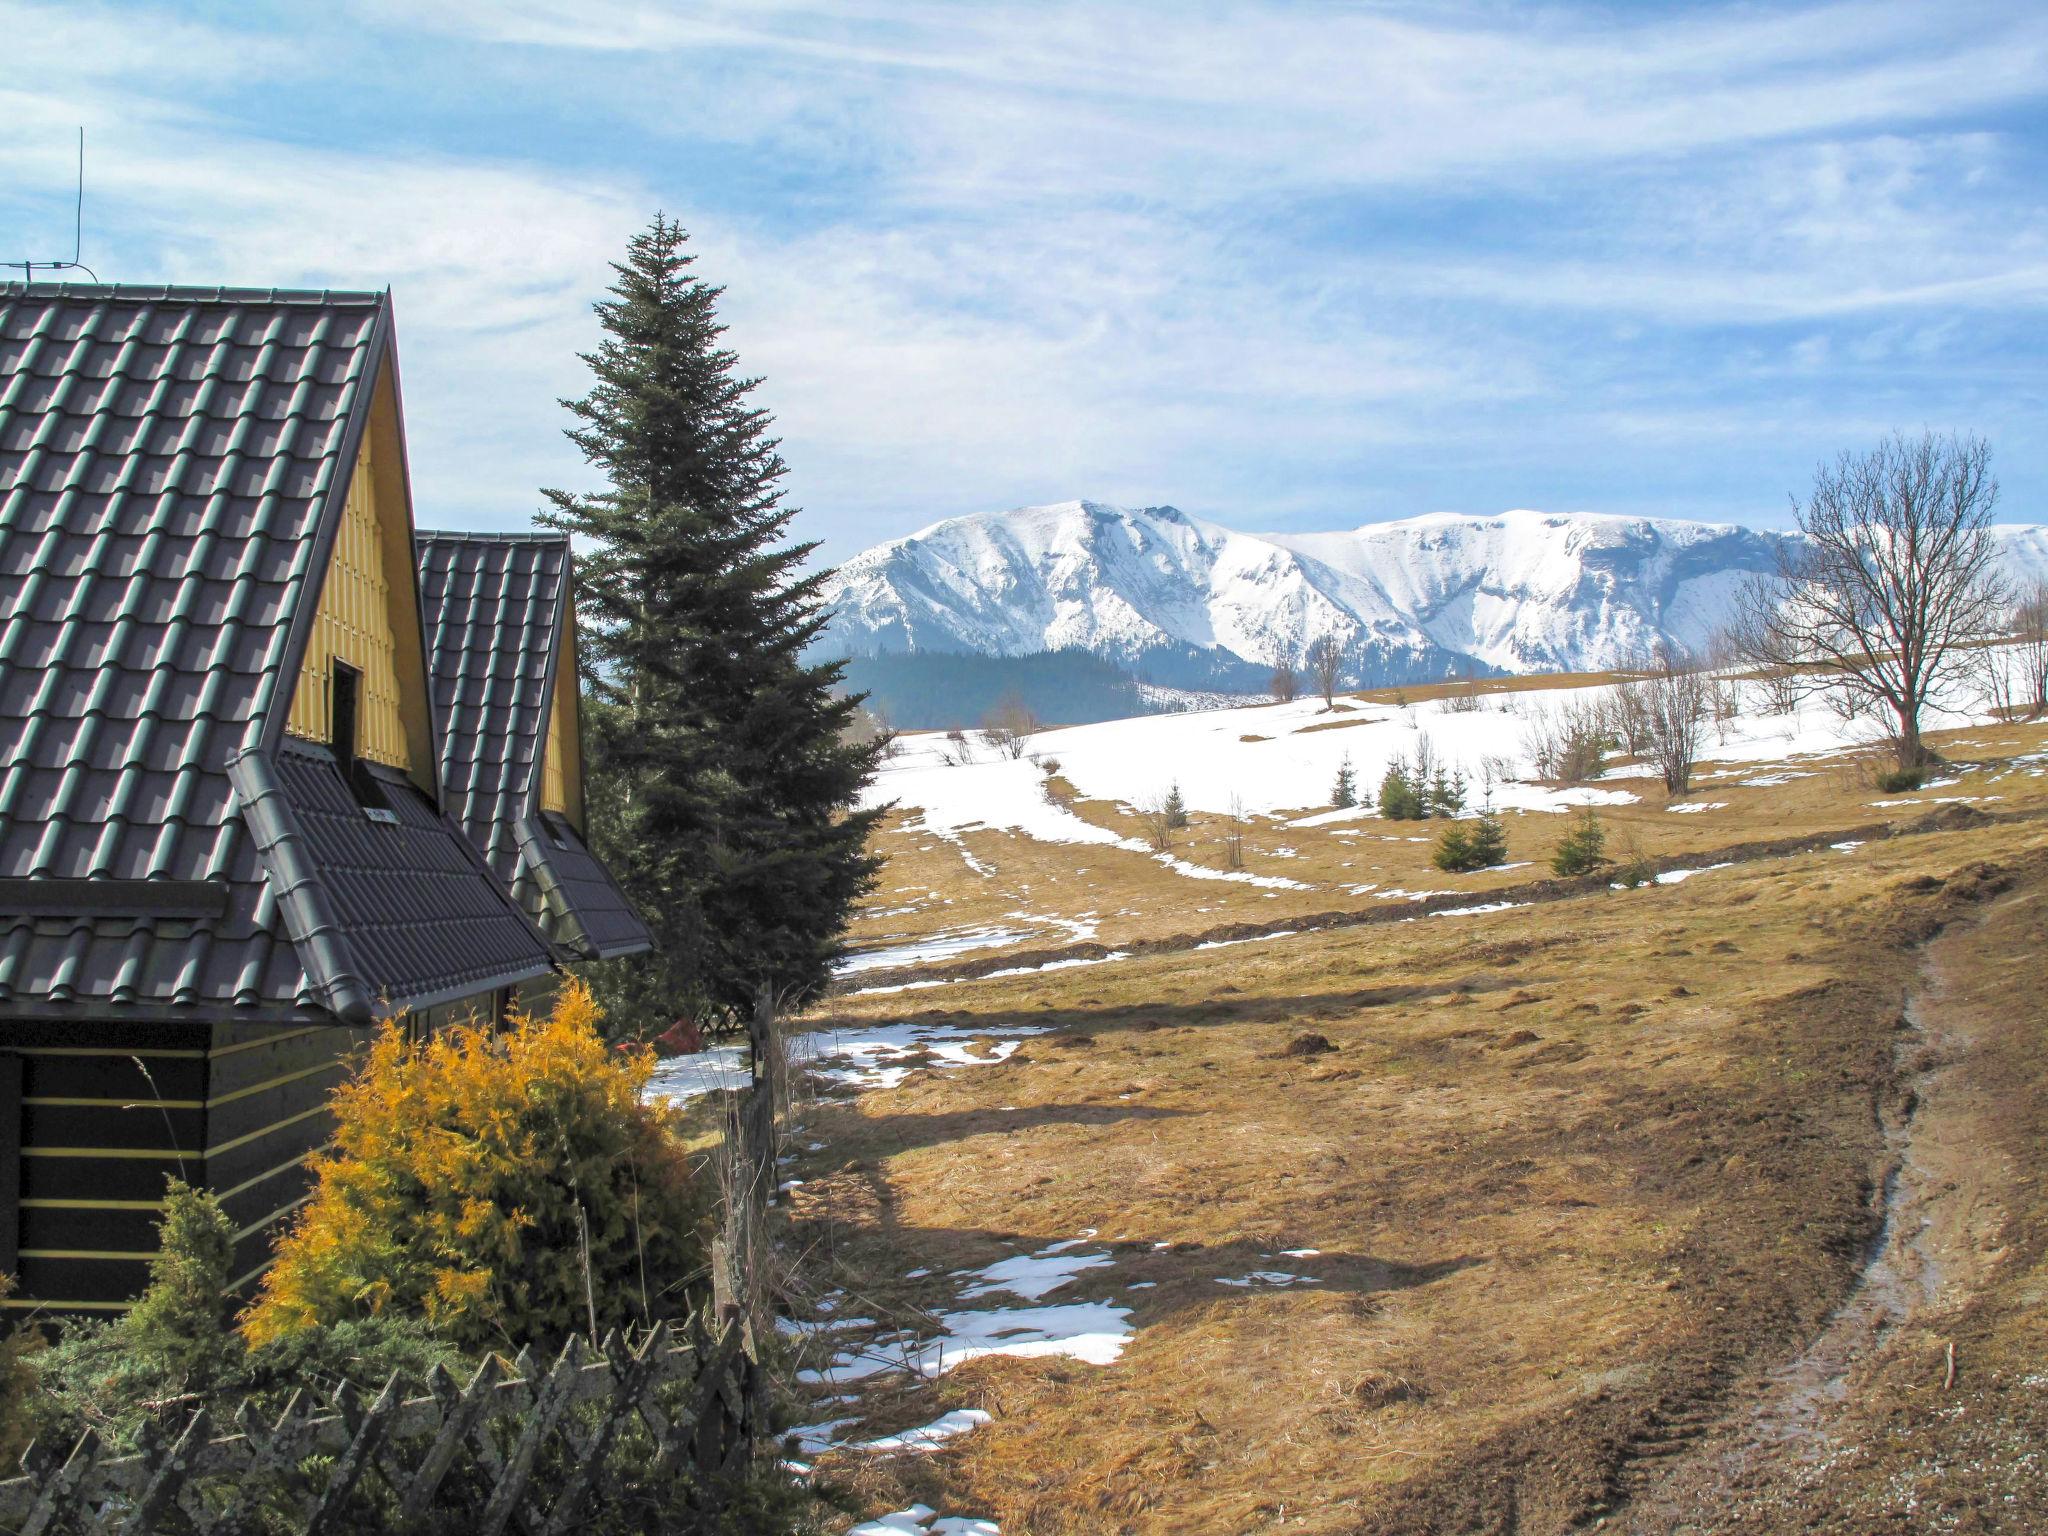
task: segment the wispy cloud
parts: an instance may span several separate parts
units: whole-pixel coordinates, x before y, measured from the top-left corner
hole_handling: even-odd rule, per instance
[[[88,235],[122,279],[393,285],[397,293],[423,518],[488,523],[522,517],[540,485],[581,479],[555,398],[575,392],[607,263],[657,206],[684,217],[783,433],[795,491],[836,553],[953,510],[1073,494],[1175,501],[1246,523],[1299,524],[1511,502],[1768,516],[1821,452],[1878,424],[1954,421],[1994,433],[2013,510],[2042,514],[2041,340],[2048,301],[2048,209],[2042,200],[2048,18],[2029,5],[1696,6],[1670,12],[1462,5],[881,3],[406,0],[196,20],[148,8],[0,4],[12,64],[0,89],[0,232],[32,243],[68,233],[69,124],[90,130]]]

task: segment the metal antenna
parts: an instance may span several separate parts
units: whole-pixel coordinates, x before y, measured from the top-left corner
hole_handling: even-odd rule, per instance
[[[56,271],[74,269],[85,272],[95,283],[99,282],[97,275],[82,262],[82,224],[85,142],[85,133],[82,124],[78,130],[77,181],[74,228],[74,254],[70,260],[33,261],[27,260],[0,262],[0,267],[10,268],[19,267],[24,273],[24,284],[31,281],[34,270]]]

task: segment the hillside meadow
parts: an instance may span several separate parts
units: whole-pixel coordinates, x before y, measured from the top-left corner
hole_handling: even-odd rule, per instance
[[[1781,756],[1740,742],[1678,803],[1642,776],[1600,780],[1610,850],[1648,883],[1554,880],[1542,861],[1575,811],[1563,786],[1522,784],[1505,868],[1447,877],[1428,860],[1436,826],[1293,810],[1241,816],[1243,880],[1193,877],[1147,850],[1136,812],[1019,760],[1045,787],[1003,827],[931,826],[929,810],[898,809],[880,842],[890,859],[842,992],[805,1020],[806,1089],[782,1198],[795,1252],[789,1337],[809,1405],[791,1454],[859,1508],[981,1519],[1020,1533],[1872,1530],[1916,1507],[1960,1531],[2048,1505],[2025,1457],[2041,1427],[2038,1307],[2044,1210],[2025,1149],[2040,1127],[2040,1004],[2012,981],[2048,913],[2048,727],[1983,721],[1937,738],[1950,767],[1915,794],[1875,791],[1870,753],[1840,741]],[[1895,1311],[1840,1323],[1855,1339],[1813,1355],[1873,1256],[1902,1230],[1934,1232]],[[1219,870],[1233,818],[1196,806],[1172,858]],[[1972,1179],[1960,1215],[1924,1171],[1966,1147]],[[1030,835],[1042,808],[1100,829],[1096,842]],[[1961,1335],[1963,1370],[1945,1392],[1946,1344]],[[1416,704],[1356,697],[1350,713]]]

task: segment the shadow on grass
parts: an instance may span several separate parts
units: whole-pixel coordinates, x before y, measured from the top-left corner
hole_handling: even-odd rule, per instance
[[[1149,1032],[1175,1028],[1253,1023],[1298,1024],[1352,1017],[1374,1009],[1426,1002],[1453,994],[1476,996],[1530,985],[1529,976],[1507,972],[1469,974],[1441,981],[1284,996],[1213,994],[1197,1001],[1108,1003],[1085,996],[1071,1005],[1017,1009],[925,1008],[896,1015],[896,1023],[1003,1038],[1026,1037],[1026,1049],[1042,1060],[1045,1052],[1087,1049],[1081,1037],[1106,1032]],[[821,1015],[808,1023],[821,1032],[838,1028],[854,1034],[864,1022]]]
[[[910,1113],[862,1116],[858,1130],[862,1141],[888,1148],[890,1155],[912,1147],[952,1143],[979,1136],[1003,1136],[1053,1126],[1107,1127],[1132,1122],[1182,1118],[1193,1112],[1120,1103],[1043,1104],[1013,1109],[990,1108],[926,1114]],[[833,1101],[823,1100],[820,1109],[833,1108]]]

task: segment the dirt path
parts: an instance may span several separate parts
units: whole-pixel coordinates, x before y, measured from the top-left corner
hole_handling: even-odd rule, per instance
[[[1856,1437],[1855,1409],[1874,1363],[1909,1335],[1933,1346],[1941,1325],[1975,1295],[1995,1261],[2014,1169],[1987,1153],[1988,1086],[1970,1070],[1985,1017],[1972,1006],[1967,979],[2018,957],[1997,953],[2000,910],[2042,899],[2035,889],[2008,898],[1975,920],[1956,925],[1926,948],[1918,982],[1903,1002],[1894,1050],[1895,1084],[1877,1112],[1885,1150],[1883,1175],[1875,1191],[1880,1224],[1856,1284],[1818,1336],[1800,1355],[1730,1394],[1743,1407],[1716,1420],[1709,1414],[1671,1427],[1664,1444],[1648,1446],[1623,1474],[1624,1507],[1594,1525],[1636,1536],[1705,1536],[1709,1533],[1772,1528],[1769,1515],[1782,1493],[1823,1478]],[[1930,1368],[1946,1374],[1951,1355],[1930,1354]]]

